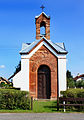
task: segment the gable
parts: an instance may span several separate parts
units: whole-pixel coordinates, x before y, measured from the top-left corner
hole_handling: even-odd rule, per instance
[[[35,19],[39,18],[42,14],[43,15],[47,18],[50,18],[50,16],[46,15],[43,11],[40,15],[36,16],[35,15]]]
[[[30,60],[33,56],[34,57],[37,59],[47,58],[47,59],[51,58],[49,59],[54,58],[52,59],[57,58],[44,44],[30,57]]]
[[[48,48],[47,50],[47,47],[44,45],[43,45],[29,58],[30,70],[30,71],[35,72],[38,68],[40,65],[45,65],[49,66],[51,70],[56,71],[57,71],[57,63],[58,59],[57,61],[58,58],[52,53],[51,52]]]
[[[29,45],[25,46],[27,47],[23,49],[20,51],[21,56],[23,54],[31,54],[31,52],[36,52],[38,49],[40,47],[44,44],[50,51],[54,52],[55,55],[59,54],[63,55],[61,54],[65,54],[66,56],[67,52],[64,47],[64,50],[63,47],[59,46],[60,45],[55,44],[52,42],[50,41],[52,40],[48,40],[43,37],[44,38],[42,38],[39,40],[34,41],[34,42]]]
[[[40,23],[41,21],[45,21],[46,24],[50,19],[49,17],[46,17],[46,15],[42,13],[38,18],[37,17],[35,23]]]

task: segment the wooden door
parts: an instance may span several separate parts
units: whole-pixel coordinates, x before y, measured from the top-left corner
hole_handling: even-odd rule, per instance
[[[38,70],[38,98],[41,99],[49,99],[51,94],[51,84],[50,73],[50,69],[46,66],[40,66],[40,68]]]

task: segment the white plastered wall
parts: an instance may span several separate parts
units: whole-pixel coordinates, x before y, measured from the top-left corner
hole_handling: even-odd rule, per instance
[[[13,79],[13,86],[17,88],[19,88],[24,91],[29,91],[29,59],[21,59],[21,71],[14,76]]]
[[[21,84],[21,80],[22,76],[21,71],[17,73],[13,78],[13,87],[18,88],[20,88]]]
[[[58,57],[58,80],[59,84],[58,82],[59,86],[59,97],[60,95],[60,91],[65,91],[67,89],[66,85],[67,87],[66,80],[66,58],[64,59],[60,58],[60,60]]]

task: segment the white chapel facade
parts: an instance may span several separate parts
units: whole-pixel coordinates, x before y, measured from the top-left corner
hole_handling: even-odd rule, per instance
[[[22,44],[22,48],[20,52],[21,58],[21,71],[16,74],[13,78],[13,86],[17,88],[19,88],[24,91],[29,91],[30,95],[34,97],[36,99],[57,99],[58,94],[60,97],[60,91],[65,91],[66,89],[66,58],[67,52],[65,48],[64,43],[53,43],[50,39],[50,18],[51,17],[47,16],[43,11],[40,15],[35,17],[36,29],[36,40],[32,43],[31,44],[25,43]],[[42,26],[43,27],[45,28],[45,33],[43,34],[42,35],[40,30]]]

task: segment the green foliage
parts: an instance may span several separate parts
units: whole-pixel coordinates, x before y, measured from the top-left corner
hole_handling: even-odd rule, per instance
[[[71,74],[71,73],[68,69],[66,74],[67,78],[67,87],[72,88],[76,87],[75,86],[75,82],[72,75]]]
[[[75,86],[75,83],[73,79],[74,78],[67,78],[67,87],[72,88],[76,87]]]
[[[69,89],[65,91],[61,91],[61,95],[63,95],[63,97],[69,97],[78,98],[79,97],[84,98],[84,89],[76,88],[78,89]]]
[[[6,84],[5,87],[7,89],[13,88],[13,83],[9,83],[11,84]]]
[[[10,110],[17,109],[22,109],[27,110],[25,109],[30,109],[30,102],[29,93],[24,91],[15,90],[11,89],[12,90],[8,89],[0,89],[0,109],[6,109]]]
[[[13,84],[11,83],[7,84],[9,83],[5,84],[4,82],[1,82],[0,85],[1,88],[7,88],[5,89],[13,88]]]
[[[84,87],[84,80],[80,80],[76,82],[76,87],[81,88],[79,87]]]
[[[84,89],[76,88],[78,89],[70,89],[66,91],[61,91],[61,95],[63,95],[63,97],[70,98],[84,98]],[[70,106],[66,107],[67,109],[74,110],[77,111],[75,110],[79,111],[83,111],[84,110],[84,106]],[[70,102],[66,102],[69,104],[84,104],[84,101],[68,101]]]
[[[2,81],[0,84],[0,87],[4,87],[5,85],[4,81],[3,83]]]
[[[69,78],[73,78],[73,76],[72,76],[70,71],[68,69],[66,74],[68,79]]]
[[[21,60],[18,65],[15,67],[16,69],[14,73],[15,74],[17,74],[21,69]]]

